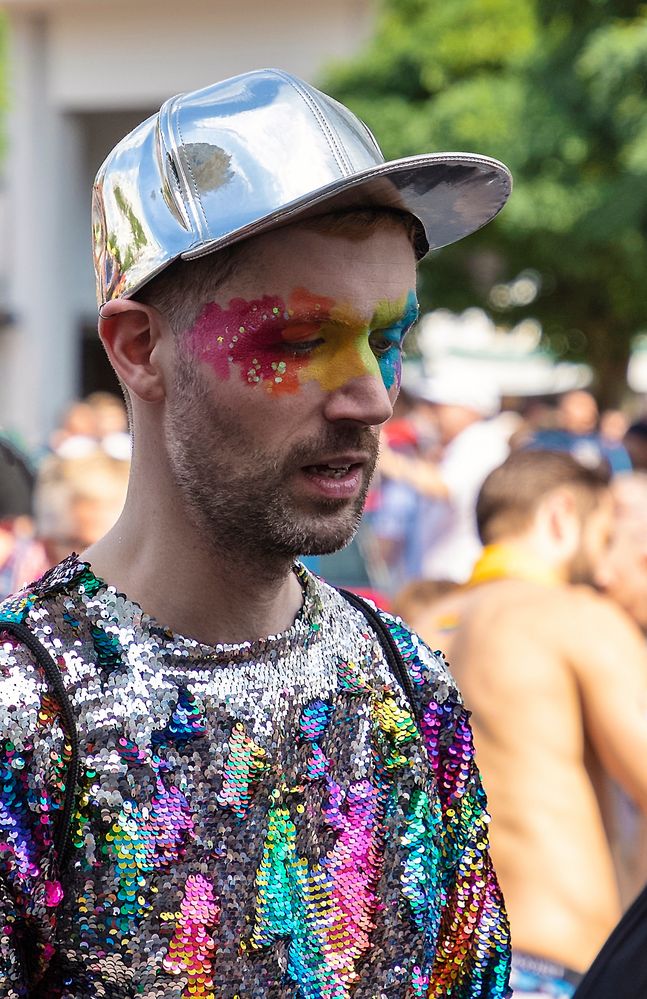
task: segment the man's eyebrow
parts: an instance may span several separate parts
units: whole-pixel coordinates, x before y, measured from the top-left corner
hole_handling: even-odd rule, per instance
[[[419,305],[417,300],[406,302],[404,308],[398,307],[400,303],[381,303],[376,309],[372,318],[371,325],[379,323],[382,328],[389,328],[393,326],[398,326],[409,327],[418,319],[419,313]]]
[[[398,325],[409,326],[415,322],[419,315],[419,307],[417,301],[401,307],[399,303],[381,303],[371,317],[362,317],[350,308],[346,309],[335,306],[331,309],[324,307],[288,307],[280,317],[267,316],[270,324],[279,319],[280,330],[288,330],[292,327],[310,323],[315,324],[325,323],[340,329],[354,330],[360,327],[372,327],[377,323],[386,328]]]

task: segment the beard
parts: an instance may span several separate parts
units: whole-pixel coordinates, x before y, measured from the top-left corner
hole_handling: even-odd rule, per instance
[[[171,473],[181,495],[185,511],[214,553],[246,558],[265,567],[278,566],[301,555],[322,555],[336,551],[348,544],[357,530],[379,452],[379,432],[375,427],[331,425],[317,437],[302,441],[281,453],[269,453],[241,429],[238,412],[216,404],[197,366],[177,350],[174,392],[166,412],[165,435]],[[299,498],[290,491],[290,482],[303,466],[315,464],[322,455],[357,450],[370,457],[363,469],[363,483],[358,495],[351,499]]]
[[[580,585],[595,586],[596,568],[592,558],[586,546],[581,542],[580,545],[569,562],[567,569],[567,578],[569,583],[573,585]]]

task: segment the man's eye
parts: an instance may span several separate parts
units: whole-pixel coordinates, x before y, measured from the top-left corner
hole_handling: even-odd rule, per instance
[[[395,340],[386,335],[382,334],[378,332],[371,333],[369,340],[371,348],[377,356],[382,356],[394,349],[400,350],[402,345],[400,339]]]
[[[283,341],[281,345],[284,351],[292,355],[301,355],[310,353],[325,342],[321,337],[308,340],[288,341]]]

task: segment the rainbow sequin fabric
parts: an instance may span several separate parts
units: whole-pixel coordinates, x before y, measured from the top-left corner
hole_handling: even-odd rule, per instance
[[[362,616],[325,584],[298,567],[304,593],[303,609],[289,632],[254,643],[208,647],[165,630],[73,556],[0,608],[3,619],[25,622],[58,661],[77,722],[82,762],[68,858],[58,881],[52,839],[60,816],[70,752],[56,702],[30,652],[7,630],[0,638],[0,995],[5,999],[355,999],[496,999],[507,995],[509,944],[507,920],[487,849],[487,815],[465,710],[444,663],[395,619],[384,616],[409,668],[420,703],[422,734],[418,731],[405,696],[388,670],[381,646]]]

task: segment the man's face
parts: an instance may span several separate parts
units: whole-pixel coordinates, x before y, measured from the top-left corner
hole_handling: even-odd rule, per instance
[[[414,254],[403,226],[389,221],[363,240],[313,231],[296,225],[257,237],[249,246],[238,271],[216,289],[213,300],[204,305],[192,327],[178,336],[174,378],[168,397],[165,432],[171,468],[190,515],[213,546],[271,562],[280,557],[329,552],[343,546],[354,534],[377,457],[379,425],[389,418],[399,387],[402,339],[417,316]]]
[[[641,629],[647,632],[647,546],[645,542],[645,529],[644,518],[619,506],[616,512],[612,541],[606,556],[601,562],[596,575],[596,582],[607,594],[633,618]]]
[[[612,535],[614,510],[612,497],[609,491],[605,491],[592,511],[582,518],[579,536],[579,544],[568,568],[568,579],[570,583],[591,585],[596,581],[599,568],[608,555]]]

